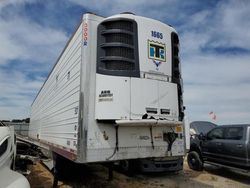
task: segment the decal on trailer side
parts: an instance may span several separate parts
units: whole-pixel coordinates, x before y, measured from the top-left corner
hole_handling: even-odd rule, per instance
[[[162,62],[166,62],[166,45],[163,43],[158,42],[154,41],[148,40],[148,54],[150,59],[157,60]]]
[[[83,45],[86,46],[87,46],[88,36],[88,25],[85,21],[83,24]]]
[[[151,36],[156,38],[163,39],[163,34],[160,32],[155,31],[151,31]]]
[[[148,40],[148,58],[153,60],[153,62],[156,66],[156,70],[158,70],[159,66],[163,63],[161,62],[166,62],[166,45],[163,43],[162,43],[155,41]]]
[[[144,135],[140,135],[139,138],[141,140],[149,140],[151,138],[148,136]]]
[[[99,95],[99,99],[98,100],[99,102],[108,101],[113,101],[113,92],[112,94],[110,90],[104,90],[100,92],[102,93],[100,94]]]

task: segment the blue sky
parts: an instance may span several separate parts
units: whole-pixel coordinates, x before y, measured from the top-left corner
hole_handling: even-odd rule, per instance
[[[46,77],[82,16],[86,12],[93,12],[103,16],[109,16],[122,12],[132,12],[139,15],[156,19],[174,26],[180,35],[182,71],[184,82],[184,101],[186,108],[186,113],[190,121],[197,120],[212,120],[208,112],[214,111],[217,117],[215,123],[221,124],[230,123],[250,123],[250,117],[250,20],[250,1],[246,0],[235,1],[231,0],[209,0],[205,1],[195,0],[184,1],[180,0],[157,0],[153,1],[139,0],[94,0],[90,1],[84,0],[1,0],[0,6],[0,119],[29,118],[31,104]]]

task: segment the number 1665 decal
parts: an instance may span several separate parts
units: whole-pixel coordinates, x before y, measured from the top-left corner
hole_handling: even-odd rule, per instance
[[[163,34],[159,32],[155,31],[151,31],[151,36],[157,38],[163,39]]]

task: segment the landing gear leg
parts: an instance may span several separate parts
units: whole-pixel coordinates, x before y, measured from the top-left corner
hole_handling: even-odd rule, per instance
[[[113,165],[111,162],[108,166],[108,181],[112,181],[113,179]]]
[[[54,173],[53,186],[53,188],[57,188],[58,184],[58,177],[56,173]]]
[[[53,170],[53,177],[54,175],[53,184],[53,188],[57,188],[58,184],[58,174],[57,163],[56,165],[57,161],[57,154],[55,153],[53,153],[53,167],[54,165]]]

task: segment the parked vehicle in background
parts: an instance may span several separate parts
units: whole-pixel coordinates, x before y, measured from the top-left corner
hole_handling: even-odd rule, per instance
[[[200,144],[201,154],[194,157],[190,151],[188,158],[188,163],[190,167],[195,170],[202,170],[203,163],[214,164],[212,165],[222,166],[230,168],[234,168],[249,171],[250,169],[250,124],[240,124],[238,125],[227,125],[219,126],[213,129],[206,134],[199,136]]]
[[[207,134],[208,132],[217,126],[216,124],[206,121],[195,121],[190,123],[190,148],[187,159],[188,163],[190,168],[196,170],[202,170],[203,166],[201,147],[201,143],[200,136]]]
[[[217,125],[213,123],[206,121],[194,121],[190,123],[190,132],[191,136],[194,135],[206,134],[208,132],[212,129],[216,127],[217,127]]]
[[[0,123],[0,187],[3,188],[28,188],[30,187],[29,183],[26,178],[22,175],[12,170],[11,171],[11,167],[14,167],[15,155],[16,151],[16,147],[14,135],[14,129],[13,127],[9,127],[2,123]]]

